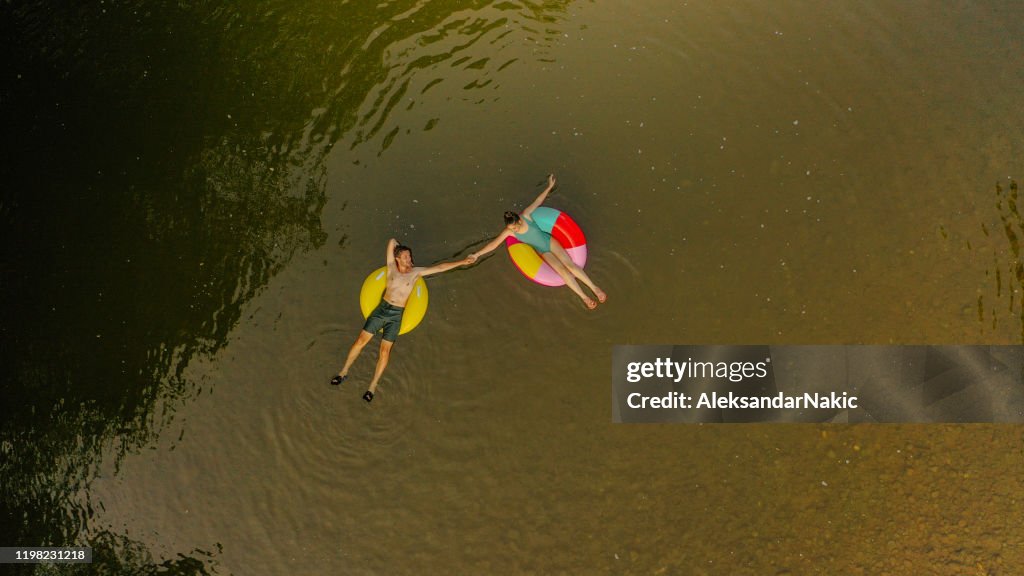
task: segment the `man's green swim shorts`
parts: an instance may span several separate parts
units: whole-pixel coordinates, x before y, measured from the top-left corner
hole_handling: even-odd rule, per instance
[[[383,329],[383,339],[394,343],[399,335],[404,308],[395,306],[382,299],[376,308],[371,312],[364,325],[363,330],[373,334]]]

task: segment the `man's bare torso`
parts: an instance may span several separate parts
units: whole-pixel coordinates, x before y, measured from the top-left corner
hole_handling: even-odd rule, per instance
[[[417,279],[419,278],[422,268],[416,267],[409,268],[409,271],[404,273],[400,271],[397,265],[388,267],[384,300],[393,305],[404,308]]]

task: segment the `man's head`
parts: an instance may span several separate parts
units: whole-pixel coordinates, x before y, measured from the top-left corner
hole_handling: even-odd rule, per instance
[[[411,249],[407,246],[399,244],[393,249],[393,254],[397,263],[403,268],[411,268],[413,264]]]
[[[509,211],[504,212],[504,221],[507,229],[513,230],[518,228],[520,221],[520,217],[517,213]]]

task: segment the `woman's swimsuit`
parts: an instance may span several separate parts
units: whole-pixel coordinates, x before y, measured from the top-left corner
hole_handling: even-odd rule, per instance
[[[551,242],[552,236],[540,229],[540,227],[528,217],[521,218],[527,225],[528,229],[523,233],[514,233],[515,237],[522,242],[527,244],[534,248],[537,252],[542,254],[551,251]]]

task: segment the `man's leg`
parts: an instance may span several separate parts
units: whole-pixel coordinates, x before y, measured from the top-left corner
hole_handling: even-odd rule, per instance
[[[365,394],[364,397],[368,402],[372,399],[377,385],[388,363],[391,350],[393,346],[394,342],[386,340],[382,340],[379,356],[374,376],[368,387],[368,399]]]
[[[370,333],[362,329],[356,340],[350,349],[345,363],[338,375],[343,378],[347,376],[348,371],[367,343],[373,338],[373,334]]]

